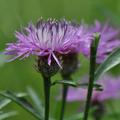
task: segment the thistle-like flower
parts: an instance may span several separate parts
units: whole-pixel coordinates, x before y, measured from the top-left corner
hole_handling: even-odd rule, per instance
[[[43,57],[47,58],[47,61],[48,65],[51,65],[53,58],[57,64],[61,67],[61,63],[59,60],[60,56],[65,55],[69,53],[75,53],[79,51],[80,52],[83,47],[84,43],[84,42],[86,39],[90,39],[90,36],[87,34],[86,33],[83,26],[82,25],[79,27],[72,25],[72,23],[65,20],[64,19],[59,21],[54,19],[49,19],[46,21],[42,20],[44,19],[39,19],[41,20],[36,24],[38,25],[29,24],[28,27],[25,28],[25,32],[16,32],[15,35],[17,39],[17,42],[15,43],[10,43],[6,44],[9,46],[6,49],[6,50],[5,54],[12,55],[14,56],[12,60],[14,60],[18,58],[22,59],[27,57],[31,55],[35,55],[39,57],[39,58]]]
[[[95,24],[92,26],[88,27],[88,29],[89,33],[94,34],[92,33],[99,32],[101,36],[98,47],[96,62],[99,64],[102,63],[107,56],[107,55],[120,46],[120,38],[119,33],[120,35],[120,30],[116,28],[111,26],[107,23],[106,24],[102,24],[98,21],[95,21]],[[85,56],[89,57],[90,55],[90,49],[89,51],[90,47],[91,41],[87,41],[87,43],[85,49],[82,50],[84,50],[83,52]]]
[[[115,99],[120,98],[120,77],[117,77],[115,78],[109,75],[106,75],[104,76],[96,82],[99,84],[103,86],[103,91],[98,91],[94,89],[93,92],[92,99],[93,103],[94,101],[98,101],[100,102],[105,101],[111,99]],[[84,101],[86,99],[87,93],[87,89],[83,88],[70,88],[68,94],[67,99],[69,102],[76,101]]]

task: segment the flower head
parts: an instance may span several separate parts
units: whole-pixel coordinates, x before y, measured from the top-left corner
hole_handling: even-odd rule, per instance
[[[6,44],[9,46],[6,49],[6,50],[5,54],[12,55],[16,56],[11,60],[18,58],[22,59],[31,55],[36,55],[40,57],[47,56],[48,61],[48,65],[52,64],[51,63],[52,58],[56,61],[59,66],[61,66],[59,61],[57,57],[58,56],[70,53],[73,53],[80,52],[83,46],[85,38],[86,39],[90,39],[90,36],[86,34],[86,31],[85,31],[83,26],[77,27],[73,25],[65,20],[60,20],[60,21],[53,19],[49,19],[46,21],[45,22],[42,18],[37,24],[36,26],[32,24],[29,24],[28,27],[25,28],[25,33],[21,32],[16,32],[15,35],[17,39],[17,42],[15,43],[10,43]]]
[[[98,91],[94,89],[92,97],[92,101],[94,102],[95,101],[100,101],[98,102],[104,101],[109,99],[113,99],[120,98],[120,77],[115,78],[111,76],[106,75],[104,76],[99,80],[98,79],[97,83],[102,85],[103,87],[103,91]],[[86,100],[87,93],[87,89],[81,88],[70,88],[68,93],[67,100],[71,102],[74,101],[82,101]]]
[[[90,26],[88,31],[92,33],[92,34],[96,32],[99,32],[101,36],[98,47],[96,62],[99,64],[100,63],[102,63],[109,53],[113,52],[112,51],[120,46],[120,40],[119,36],[120,30],[117,29],[111,26],[107,23],[102,25],[99,21],[95,21],[95,24],[92,26]],[[90,53],[90,49],[89,51],[90,47],[91,41],[86,41],[88,42],[88,46],[86,46],[84,51],[82,52],[86,55],[85,56],[89,57]]]

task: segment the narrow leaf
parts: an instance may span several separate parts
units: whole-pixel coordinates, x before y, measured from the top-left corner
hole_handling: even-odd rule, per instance
[[[95,80],[99,79],[100,75],[101,76],[112,68],[119,64],[120,62],[120,48],[117,49],[107,57],[105,61],[98,67],[95,73]]]
[[[60,81],[56,81],[51,84],[53,85],[58,84],[62,84],[74,87],[88,87],[88,83],[81,83],[68,80],[58,80]],[[103,90],[102,85],[95,83],[94,83],[93,87],[97,90],[102,91]]]
[[[98,91],[103,91],[103,89],[102,85],[95,83],[94,82],[93,87],[94,89]],[[88,83],[83,83],[79,85],[78,83],[78,86],[83,87],[88,87]]]
[[[0,110],[9,104],[11,101],[10,99],[4,99],[0,100]]]
[[[43,107],[41,99],[39,97],[35,91],[30,87],[28,87],[27,90],[30,97],[34,103],[34,104],[36,108],[39,112],[42,117],[44,118],[44,107]]]
[[[77,86],[76,82],[71,81],[67,80],[59,80],[54,82],[53,81],[52,85],[58,84],[62,84],[71,86],[76,87]]]
[[[11,100],[6,98],[1,100],[0,101],[0,110],[6,106],[13,101]],[[26,93],[17,93],[16,96],[19,97],[25,97],[26,95]]]
[[[4,91],[6,92],[0,92],[0,96],[1,95],[10,99],[16,103],[30,113],[35,117],[40,120],[42,120],[41,116],[39,114],[28,101],[24,98],[18,98],[16,95],[9,91]]]
[[[12,117],[18,114],[17,113],[16,111],[11,111],[13,112],[9,112],[0,114],[0,120],[5,120],[10,117]]]

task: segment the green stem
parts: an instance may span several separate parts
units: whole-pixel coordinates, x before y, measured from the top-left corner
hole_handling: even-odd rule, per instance
[[[60,120],[63,120],[65,112],[66,105],[67,95],[69,87],[68,85],[63,85],[62,98],[62,103],[60,115]],[[71,80],[70,76],[64,77],[63,75],[63,79],[66,80]]]
[[[68,91],[68,86],[67,85],[63,85],[63,89],[62,98],[62,104],[61,111],[60,120],[63,120],[65,111],[66,103],[66,99]]]
[[[88,120],[89,111],[91,103],[91,99],[93,90],[94,83],[94,79],[95,75],[94,77],[95,72],[96,62],[96,56],[98,44],[100,37],[101,36],[97,33],[95,34],[94,35],[95,38],[91,45],[90,52],[90,68],[89,72],[90,70],[89,75],[89,82],[88,87],[87,98],[85,107],[84,116],[83,120]]]
[[[50,93],[51,81],[49,77],[45,77],[44,75],[43,79],[44,77],[44,87],[45,101],[45,114],[44,118],[45,116],[44,120],[49,120],[49,116],[50,106]]]

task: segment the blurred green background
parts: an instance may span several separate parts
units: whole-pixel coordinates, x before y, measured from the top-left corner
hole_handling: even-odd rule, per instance
[[[31,21],[35,23],[41,16],[45,19],[49,18],[50,17],[59,19],[64,17],[65,18],[69,20],[74,20],[79,22],[84,19],[86,22],[91,23],[96,19],[98,19],[104,22],[105,20],[109,20],[113,23],[117,25],[120,25],[120,0],[0,0],[0,51],[3,51],[6,46],[5,44],[8,42],[12,42],[15,40],[14,33],[16,30],[20,30],[23,26],[26,26],[28,22],[32,22]],[[34,68],[35,63],[34,58],[24,59],[26,60],[21,61],[17,60],[13,62],[4,64],[2,61],[4,60],[4,56],[0,56],[0,90],[10,89],[11,90],[19,92],[20,91],[26,91],[26,87],[28,86],[32,86],[34,88],[41,98],[43,98],[43,82],[39,73],[36,72]],[[13,109],[18,109],[19,113],[19,115],[8,120],[35,120],[32,116],[22,109],[16,105],[12,104],[8,106],[7,111]],[[81,65],[82,65],[78,72],[73,76],[74,80],[77,80],[88,71],[88,61],[84,59],[86,58],[80,57],[81,58]],[[52,88],[51,108],[52,106],[51,113],[55,112],[53,108],[55,108],[56,104],[54,101],[56,96],[58,95],[59,91],[55,90],[59,87],[57,86],[56,86]],[[67,109],[66,116],[69,116],[69,114],[77,112],[79,103],[74,103],[73,105],[69,104],[68,103]],[[113,107],[115,108],[115,111],[119,112],[119,108],[120,106],[118,106],[119,101],[115,100],[117,101],[112,102],[114,103]],[[112,70],[112,73],[119,75],[120,71],[119,68],[120,66],[118,66]],[[106,117],[105,120],[112,120],[115,118],[110,117]],[[59,74],[52,79],[61,79]],[[111,110],[108,105],[108,111],[112,112],[112,110]],[[56,110],[56,117],[58,116],[58,112]]]

